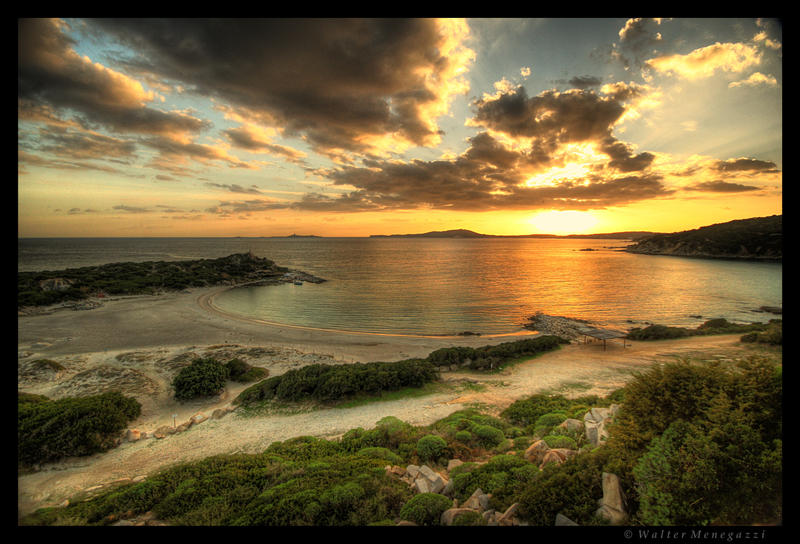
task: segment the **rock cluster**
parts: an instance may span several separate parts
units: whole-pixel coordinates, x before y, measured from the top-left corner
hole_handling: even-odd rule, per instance
[[[202,413],[197,413],[184,422],[179,425],[164,425],[151,432],[147,432],[136,429],[128,429],[125,434],[125,442],[136,442],[140,440],[150,438],[163,439],[170,435],[183,432],[194,426],[206,421],[210,418]],[[211,419],[218,419],[223,417],[236,408],[228,404],[228,406],[214,410],[211,415]]]
[[[458,504],[458,500],[453,497],[453,484],[448,475],[437,472],[426,465],[409,465],[405,468],[398,466],[386,466],[386,472],[406,482],[416,493],[438,493],[449,498],[453,498],[453,507],[447,510],[442,514],[440,524],[451,526],[459,515],[469,513],[476,513],[484,519],[487,525],[494,526],[502,525],[507,526],[521,524],[515,517],[518,507],[518,503],[513,504],[503,512],[498,512],[488,506],[492,495],[484,493],[479,487],[463,504]],[[457,459],[453,459],[448,464],[448,472],[463,462]],[[414,525],[413,523],[403,520],[397,525]]]
[[[594,446],[602,444],[608,437],[608,431],[607,426],[613,419],[619,408],[618,404],[613,404],[607,408],[594,407],[584,415],[585,434],[588,442]]]
[[[557,316],[551,316],[538,312],[533,316],[529,317],[529,322],[523,325],[526,329],[538,331],[543,334],[558,336],[570,340],[579,339],[583,334],[582,330],[587,326],[588,322],[583,320],[576,319]]]

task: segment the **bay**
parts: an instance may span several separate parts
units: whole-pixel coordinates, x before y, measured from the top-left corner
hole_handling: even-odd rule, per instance
[[[114,262],[214,258],[250,251],[286,267],[302,270],[326,279],[326,283],[234,288],[218,295],[214,303],[224,311],[278,323],[336,330],[419,335],[446,335],[469,332],[487,335],[518,333],[529,317],[537,312],[590,320],[601,325],[622,329],[654,323],[676,326],[696,326],[708,319],[721,317],[738,322],[766,321],[776,316],[758,311],[761,306],[782,306],[782,263],[640,255],[621,251],[630,242],[617,240],[513,238],[453,239],[401,238],[132,238],[18,239],[18,271],[56,270]]]

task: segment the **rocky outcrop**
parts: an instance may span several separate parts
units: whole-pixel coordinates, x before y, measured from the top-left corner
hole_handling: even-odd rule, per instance
[[[613,525],[620,525],[625,523],[628,519],[628,515],[627,502],[618,477],[614,473],[602,473],[602,481],[603,497],[598,501],[599,507],[595,514],[606,519]]]
[[[608,431],[607,427],[612,421],[619,408],[618,404],[613,404],[607,408],[594,407],[584,415],[585,436],[587,440],[591,445],[596,446],[602,444],[608,437]]]
[[[529,321],[523,325],[524,328],[548,335],[554,335],[569,340],[579,339],[583,334],[583,330],[587,328],[590,322],[580,319],[563,317],[559,316],[552,316],[537,312],[534,316],[528,317]]]

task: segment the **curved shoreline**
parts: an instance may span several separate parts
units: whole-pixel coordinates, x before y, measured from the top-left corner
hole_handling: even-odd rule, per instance
[[[468,335],[460,334],[451,335],[439,334],[384,333],[380,332],[326,328],[291,324],[271,321],[241,314],[237,314],[226,311],[214,304],[214,299],[219,295],[225,292],[246,285],[227,286],[209,293],[204,293],[197,298],[197,304],[204,310],[226,318],[258,324],[309,331],[338,334],[363,335],[396,338],[455,339],[463,338],[467,336],[493,339],[494,338],[504,338],[516,336],[531,336],[538,335],[538,332],[525,329],[507,333],[485,334],[472,334]]]

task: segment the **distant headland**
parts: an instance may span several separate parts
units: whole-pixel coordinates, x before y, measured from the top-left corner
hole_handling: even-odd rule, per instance
[[[573,234],[567,235],[545,234],[509,235],[497,235],[483,234],[464,229],[452,229],[454,230],[437,231],[415,234],[370,235],[370,238],[482,238],[579,238],[602,239],[616,239],[635,240],[656,234],[652,232],[642,231],[632,231],[608,233],[588,234]]]
[[[626,248],[627,252],[654,255],[661,255],[752,260],[782,260],[782,214],[771,216],[738,220],[706,226],[696,229],[669,234],[656,234],[641,239]]]

